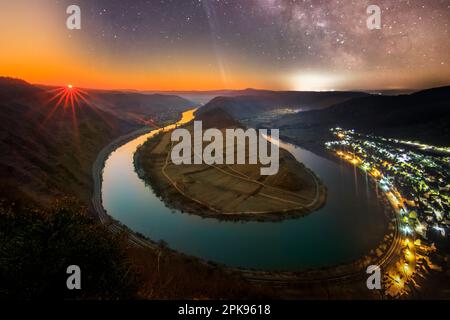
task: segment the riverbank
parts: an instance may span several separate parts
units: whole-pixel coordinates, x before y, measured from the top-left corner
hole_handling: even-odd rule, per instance
[[[162,198],[168,207],[186,213],[197,215],[202,217],[228,221],[269,221],[273,222],[305,216],[321,208],[326,202],[326,187],[316,175],[293,157],[288,151],[281,149],[279,161],[280,165],[278,173],[272,176],[260,176],[260,165],[209,165],[205,164],[195,165],[173,165],[169,158],[172,147],[169,132],[152,137],[134,153],[134,165],[138,176],[150,186],[158,196]],[[207,125],[209,121],[202,121]]]
[[[102,175],[104,166],[106,161],[112,152],[114,152],[117,148],[138,137],[148,133],[155,129],[150,127],[144,127],[117,138],[110,143],[101,150],[97,156],[92,167],[92,173],[93,187],[92,194],[91,205],[95,212],[97,213],[98,217],[102,223],[106,223],[111,220],[110,216],[107,214],[103,207],[101,195]]]
[[[235,268],[229,267],[222,264],[211,262],[168,249],[171,255],[175,256],[189,264],[197,264],[206,270],[221,270],[223,273],[233,277],[243,277],[242,281],[249,282],[258,287],[270,289],[277,288],[276,298],[344,298],[360,297],[369,298],[381,298],[377,293],[368,291],[365,285],[365,267],[370,264],[375,264],[380,258],[375,251],[384,252],[390,245],[392,239],[386,239],[383,243],[371,253],[364,257],[355,261],[344,261],[338,265],[322,268],[306,270],[301,270],[289,272],[277,271],[265,271]],[[152,252],[160,250],[160,244],[145,238],[141,235],[135,233],[110,218],[101,220],[111,225],[111,229],[115,232],[122,231],[126,231],[130,237],[130,242],[133,247]],[[126,137],[122,142],[114,144],[116,148],[126,142]],[[103,161],[98,161],[103,164],[110,154],[107,154]],[[132,140],[133,135],[129,135],[128,140]],[[114,147],[108,151],[114,152]],[[98,176],[101,178],[101,171]],[[102,209],[107,218],[106,212]],[[103,170],[101,166],[99,170]],[[341,292],[345,289],[345,293]]]
[[[241,273],[230,269],[225,266],[182,253],[171,249],[163,242],[157,242],[139,233],[135,232],[110,216],[104,208],[102,201],[102,175],[104,166],[111,153],[127,143],[139,137],[149,133],[155,128],[145,127],[122,136],[116,139],[102,149],[95,161],[92,168],[93,186],[93,194],[91,204],[91,209],[100,223],[106,226],[112,233],[125,235],[129,245],[127,251],[132,262],[138,265],[141,272],[141,277],[148,284],[143,284],[140,294],[142,299],[229,299],[252,298],[269,299],[278,297],[276,293],[269,287],[262,288],[250,283],[243,278]],[[166,287],[174,281],[180,289],[175,291]]]

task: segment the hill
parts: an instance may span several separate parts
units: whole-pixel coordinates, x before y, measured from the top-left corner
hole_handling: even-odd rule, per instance
[[[201,108],[198,113],[199,114],[208,110],[220,108],[227,111],[230,115],[237,119],[251,118],[259,115],[263,113],[285,108],[295,109],[298,111],[305,111],[325,108],[341,102],[356,98],[369,96],[368,94],[355,92],[301,92],[287,91],[281,92],[252,90],[248,89],[245,94],[232,97],[217,97],[212,100]]]
[[[122,233],[115,235],[108,228],[87,217],[86,205],[91,200],[91,167],[100,150],[117,137],[143,125],[132,121],[125,121],[93,104],[90,92],[87,101],[79,100],[65,108],[55,102],[56,88],[44,88],[31,85],[25,81],[0,77],[0,149],[0,229],[0,298],[15,299],[54,298],[65,299],[112,299],[138,297],[142,299],[179,299],[264,297],[270,289],[259,289],[243,281],[239,275],[233,275],[216,265],[209,265],[173,251],[162,243],[154,248],[133,247],[127,240],[127,235]],[[65,285],[67,277],[66,269],[69,264],[80,265],[87,280],[82,285],[83,290],[68,291]],[[147,115],[153,118],[158,112],[149,107]]]
[[[318,129],[326,129],[336,126],[340,126],[351,129],[352,128],[363,132],[399,138],[410,139],[443,145],[447,145],[450,140],[450,87],[444,87],[421,91],[407,95],[387,96],[375,95],[348,100],[325,109],[284,116],[271,124],[283,130]]]
[[[149,122],[154,124],[161,125],[169,121],[176,120],[180,114],[195,105],[195,103],[175,95],[149,94],[123,92],[105,91],[98,91],[88,90],[89,93],[96,106],[107,112],[109,112],[120,119],[146,124]]]
[[[246,144],[246,164],[186,164],[176,165],[170,161],[170,152],[172,151],[171,132],[165,132],[147,141],[138,151],[135,156],[135,163],[140,176],[148,182],[159,195],[171,206],[193,214],[215,217],[221,219],[246,220],[280,220],[287,217],[306,215],[316,210],[324,204],[326,196],[325,188],[314,174],[297,161],[291,154],[284,150],[280,150],[279,163],[279,169],[276,174],[268,176],[261,175],[261,164],[248,164],[249,148]],[[221,130],[223,137],[226,129],[244,128],[225,111],[220,109],[203,111],[196,119],[202,121],[203,128],[215,128]],[[184,127],[193,135],[194,125],[190,123]],[[191,150],[190,158],[194,159],[194,154]],[[228,144],[223,140],[223,147]],[[234,149],[235,155],[238,150]]]
[[[73,195],[88,204],[91,194],[91,167],[98,152],[111,141],[119,136],[141,127],[142,123],[138,118],[129,115],[135,113],[143,117],[158,117],[163,107],[162,103],[168,101],[176,103],[172,112],[176,112],[186,101],[175,97],[128,95],[101,93],[92,94],[88,92],[84,94],[84,99],[79,98],[64,88],[43,88],[32,85],[22,80],[0,77],[0,120],[2,124],[0,131],[0,178],[2,182],[0,189],[0,198],[45,206],[57,195]],[[115,100],[121,101],[123,105],[128,103],[132,106],[135,101],[142,101],[134,107],[121,108],[113,105]],[[106,110],[105,104],[100,106],[95,103],[100,99],[110,104],[110,110]],[[180,116],[165,112],[164,120]]]

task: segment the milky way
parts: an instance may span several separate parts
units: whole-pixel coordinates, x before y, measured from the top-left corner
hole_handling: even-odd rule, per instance
[[[196,89],[210,87],[261,87],[279,89],[358,89],[413,88],[450,84],[450,43],[449,38],[450,0],[419,1],[355,0],[193,0],[79,0],[83,19],[83,29],[78,31],[65,31],[64,35],[80,53],[84,60],[100,61],[103,69],[117,69],[117,77],[128,77],[131,85],[135,80],[139,88],[146,87],[150,89],[169,88],[171,83],[178,87]],[[381,30],[368,30],[366,22],[368,16],[366,9],[371,4],[377,4],[382,10]],[[63,8],[74,1],[63,0],[54,2],[57,8]],[[152,76],[161,78],[160,85]],[[192,84],[185,84],[190,77]]]

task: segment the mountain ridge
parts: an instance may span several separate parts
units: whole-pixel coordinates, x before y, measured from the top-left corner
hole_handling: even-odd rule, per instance
[[[282,129],[310,129],[314,128],[325,129],[335,126],[340,126],[352,129],[356,129],[364,132],[387,136],[391,135],[398,138],[413,139],[445,145],[450,141],[450,86],[428,89],[407,95],[389,96],[375,95],[354,99],[334,105],[328,108],[284,116],[271,124]]]
[[[29,204],[48,205],[54,197],[65,195],[75,196],[85,203],[89,203],[91,192],[91,167],[98,153],[103,147],[116,138],[143,126],[142,118],[156,118],[161,115],[162,107],[154,108],[157,103],[148,105],[140,109],[109,110],[95,102],[100,99],[113,104],[115,100],[102,97],[94,97],[87,91],[86,102],[82,99],[74,100],[73,109],[70,100],[64,108],[64,102],[58,104],[58,93],[70,94],[70,90],[66,88],[53,89],[37,87],[23,80],[3,77],[0,81],[0,120],[2,124],[0,131],[0,178],[2,182],[0,189],[0,198]],[[160,120],[167,121],[172,117],[179,118],[177,112],[191,103],[180,98],[182,103],[170,113],[166,112]],[[144,97],[149,101],[153,100],[159,103],[159,97]],[[129,95],[123,98],[123,102],[132,101]],[[140,116],[132,116],[133,112],[137,112]]]

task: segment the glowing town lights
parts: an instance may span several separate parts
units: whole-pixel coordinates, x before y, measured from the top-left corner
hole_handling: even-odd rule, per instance
[[[395,275],[397,276],[393,276],[395,277],[393,278],[396,285],[400,287],[403,287],[404,284],[399,275]]]
[[[386,195],[393,206],[397,208],[400,206],[400,203],[396,196],[391,192],[387,192]]]
[[[412,271],[409,265],[407,264],[409,263],[405,263],[403,266],[403,270],[406,276],[407,275],[411,275],[412,273]]]
[[[302,91],[333,91],[334,85],[341,81],[341,77],[331,73],[326,74],[324,73],[301,73],[299,74],[295,74],[292,78],[292,85],[295,90]]]
[[[445,229],[439,226],[434,226],[434,229],[441,233],[442,236],[445,237]]]
[[[404,141],[359,133],[339,128],[330,129],[336,139],[325,143],[326,147],[341,159],[366,172],[371,179],[380,189],[392,207],[399,229],[399,234],[402,250],[396,259],[396,263],[389,266],[385,273],[387,280],[385,290],[385,294],[395,298],[410,293],[410,285],[417,286],[415,278],[423,264],[433,268],[433,263],[428,255],[438,249],[433,245],[429,245],[428,233],[431,229],[436,233],[446,237],[450,231],[447,221],[447,213],[450,209],[450,185],[448,181],[450,176],[447,167],[450,162],[450,157],[443,158],[439,156],[417,152],[418,148],[401,148]],[[429,150],[438,151],[438,147],[430,146]],[[425,146],[415,142],[413,146]]]
[[[416,231],[417,232],[421,234],[425,232],[423,231],[426,231],[426,226],[419,222],[418,222],[415,229]]]
[[[378,170],[374,168],[370,173],[373,177],[377,178],[381,176],[381,172]]]
[[[404,226],[402,229],[405,234],[411,234],[412,232],[411,228],[408,226]]]
[[[435,215],[437,219],[438,220],[442,220],[443,216],[443,213],[439,211],[434,211]]]
[[[409,261],[413,261],[414,259],[414,254],[410,251],[412,250],[406,249],[405,252],[405,258]]]
[[[404,154],[403,154],[399,156],[398,159],[401,162],[406,163],[410,161],[411,159],[411,158]]]

